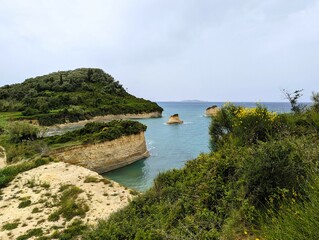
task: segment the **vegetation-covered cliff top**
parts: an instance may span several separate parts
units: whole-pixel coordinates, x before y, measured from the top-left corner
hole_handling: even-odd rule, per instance
[[[91,118],[95,116],[113,114],[134,114],[154,112],[162,112],[163,109],[153,102],[133,96],[126,92],[122,85],[111,76],[100,69],[92,68],[82,68],[70,71],[62,71],[51,73],[46,75],[28,79],[19,84],[7,85],[0,88],[0,112],[21,112],[21,114],[15,114],[13,117],[23,119],[35,119],[39,121],[40,125],[51,125],[59,123],[72,122]]]
[[[146,131],[146,126],[136,121],[126,120],[115,120],[105,123],[91,122],[93,123],[87,123],[83,128],[67,132],[62,135],[53,136],[44,138],[38,137],[40,131],[38,127],[24,122],[14,122],[8,125],[5,131],[1,136],[0,141],[0,145],[4,146],[6,150],[7,162],[9,163],[18,162],[24,159],[28,159],[43,155],[50,155],[50,150],[85,144],[91,144],[114,140],[124,136],[137,134]]]

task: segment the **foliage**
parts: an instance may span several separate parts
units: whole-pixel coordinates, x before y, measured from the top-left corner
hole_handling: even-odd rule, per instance
[[[266,239],[273,240],[300,239],[319,239],[319,230],[318,226],[319,218],[319,190],[318,185],[313,185],[311,189],[308,193],[309,199],[301,203],[297,203],[294,198],[287,199],[286,204],[280,211],[269,211],[269,213],[266,217],[263,224],[262,230],[262,234]]]
[[[0,88],[0,112],[22,112],[24,116],[20,119],[37,119],[41,125],[50,125],[68,122],[74,122],[86,119],[90,119],[94,116],[112,114],[120,114],[152,112],[164,110],[155,103],[145,100],[141,98],[137,98],[127,93],[121,85],[111,75],[104,73],[102,69],[88,68],[81,68],[71,71],[61,71],[38,77],[27,79],[22,84],[7,85]]]
[[[48,239],[55,239],[68,240],[75,239],[76,236],[79,236],[83,234],[88,228],[88,226],[83,223],[83,221],[76,219],[69,225],[68,226],[65,230],[59,231],[54,232]]]
[[[19,203],[18,208],[23,208],[27,207],[31,205],[31,200],[27,199],[28,200],[24,200]]]
[[[7,129],[9,137],[9,141],[13,143],[17,143],[28,140],[36,140],[39,133],[40,132],[38,127],[28,123],[23,122],[19,122],[15,121],[17,122],[13,122],[8,125]]]
[[[316,112],[319,112],[319,93],[317,92],[313,92],[311,98],[311,99],[313,102],[313,107]]]
[[[39,158],[32,161],[24,162],[10,166],[0,169],[0,188],[6,187],[10,181],[11,182],[14,178],[15,176],[22,172],[27,171],[34,168],[38,167],[42,165],[47,164],[52,160],[51,158],[47,158],[41,157],[43,158]]]
[[[213,119],[210,127],[211,143],[211,149],[217,149],[222,146],[226,142],[231,142],[237,146],[241,146],[250,145],[258,142],[259,141],[266,141],[277,132],[281,131],[282,121],[275,112],[270,112],[263,106],[259,105],[255,108],[245,108],[240,106],[236,106],[232,104],[225,104]]]
[[[316,161],[319,156],[318,139],[308,138],[300,139],[291,138],[273,142],[266,142],[254,148],[227,146],[212,154],[203,154],[196,159],[188,162],[182,170],[173,170],[160,174],[154,181],[154,187],[133,201],[128,207],[112,216],[109,221],[101,221],[98,226],[86,235],[85,239],[191,239],[218,239],[223,238],[235,239],[246,230],[251,233],[259,226],[258,222],[259,214],[265,211],[266,206],[278,206],[283,199],[294,196],[304,196],[304,189],[310,179],[310,170],[318,169]]]
[[[290,102],[291,106],[291,111],[295,113],[300,113],[305,107],[304,105],[300,104],[297,102],[299,98],[303,95],[302,93],[303,89],[297,90],[296,89],[293,93],[289,93],[287,90],[283,89],[282,91],[285,96],[286,99]]]
[[[20,223],[19,221],[15,221],[15,222],[5,224],[2,226],[2,230],[12,230],[16,228],[17,228]]]
[[[71,185],[64,185],[66,186],[62,188],[63,190],[58,204],[59,208],[56,211],[49,215],[48,220],[51,221],[55,221],[59,220],[60,216],[60,215],[68,221],[77,216],[84,217],[85,217],[86,213],[89,209],[87,205],[83,202],[77,199],[79,194],[83,192],[83,190],[75,186]]]
[[[28,239],[32,237],[39,237],[43,235],[43,230],[40,228],[34,228],[29,230],[28,229],[27,233],[22,235],[17,238],[17,240],[24,240]]]
[[[49,145],[56,144],[65,143],[71,141],[80,141],[83,143],[92,143],[97,142],[110,141],[121,137],[122,136],[137,134],[141,132],[146,131],[146,126],[136,121],[124,120],[113,120],[113,121],[105,123],[94,122],[86,124],[85,127],[78,130],[71,131],[64,134],[60,136],[54,136],[46,138],[45,140]]]

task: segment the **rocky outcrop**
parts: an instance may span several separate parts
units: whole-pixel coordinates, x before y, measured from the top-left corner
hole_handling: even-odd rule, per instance
[[[1,189],[1,194],[0,207],[1,211],[0,218],[0,239],[15,239],[33,229],[42,229],[44,235],[49,239],[53,239],[51,235],[58,229],[61,231],[67,228],[75,219],[79,219],[79,215],[71,220],[65,219],[62,214],[57,221],[49,221],[50,216],[58,211],[59,207],[58,201],[62,194],[62,186],[66,189],[71,186],[77,187],[81,191],[78,196],[73,195],[74,201],[80,206],[85,206],[85,216],[80,215],[80,218],[85,223],[96,225],[100,219],[107,219],[111,214],[128,205],[133,198],[132,191],[124,187],[113,181],[104,178],[96,173],[81,167],[60,162],[45,165],[19,174],[7,187]],[[5,226],[16,224],[15,228],[7,229]],[[23,202],[28,203],[24,207],[20,207]]]
[[[177,114],[173,114],[175,115],[170,116],[169,121],[168,119],[167,124],[182,124],[183,122],[179,117],[179,115]]]
[[[218,109],[217,105],[213,105],[213,106],[207,108],[205,112],[205,115],[208,116],[216,116],[219,111],[219,107]]]
[[[53,152],[49,155],[61,161],[81,166],[87,168],[96,172],[101,173],[107,172],[130,164],[138,160],[140,160],[149,156],[149,152],[147,151],[145,139],[143,131],[139,134],[127,136],[124,136],[118,139],[101,143],[82,145],[66,148],[60,149]]]
[[[46,127],[44,133],[42,134],[44,137],[49,136],[56,135],[60,133],[62,133],[66,131],[71,130],[85,126],[85,124],[92,122],[108,122],[113,120],[126,119],[135,119],[154,118],[158,118],[162,117],[162,113],[160,112],[150,112],[152,113],[132,114],[112,115],[98,116],[91,118],[93,119],[69,123],[61,124],[53,125],[55,126]]]

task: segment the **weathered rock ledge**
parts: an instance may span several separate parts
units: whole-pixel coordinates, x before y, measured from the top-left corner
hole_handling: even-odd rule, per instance
[[[169,121],[168,119],[167,124],[182,124],[183,122],[179,117],[179,115],[177,114],[173,114],[175,115],[170,116]]]
[[[107,172],[130,164],[138,160],[140,160],[149,156],[149,152],[147,150],[144,134],[144,131],[139,134],[126,136],[111,141],[107,141],[102,143],[83,145],[60,149],[53,152],[49,155],[61,161],[81,166],[96,172],[101,173]]]
[[[205,115],[208,116],[216,116],[219,111],[219,107],[218,109],[217,105],[213,105],[213,106],[207,108],[205,112]]]

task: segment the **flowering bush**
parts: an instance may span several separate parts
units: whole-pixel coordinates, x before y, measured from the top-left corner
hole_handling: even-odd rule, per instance
[[[213,119],[210,129],[211,140],[211,144],[213,149],[217,148],[225,143],[225,141],[231,141],[237,145],[242,145],[242,146],[256,143],[258,141],[266,141],[271,135],[279,130],[281,125],[281,121],[277,114],[278,113],[268,111],[265,107],[258,105],[254,108],[247,108],[240,106],[236,106],[232,104],[228,103],[222,107],[220,112]]]

